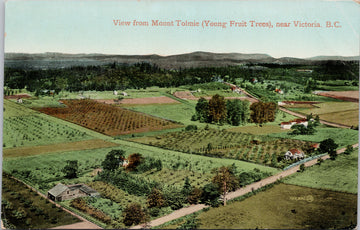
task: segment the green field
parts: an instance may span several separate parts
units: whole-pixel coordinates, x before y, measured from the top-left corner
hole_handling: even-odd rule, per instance
[[[285,122],[298,118],[294,116],[279,110],[278,109],[275,119],[275,121],[264,124],[260,127],[260,126],[253,123],[249,123],[244,126],[233,127],[226,130],[233,132],[240,132],[252,134],[257,135],[264,135],[274,133],[282,133],[289,132],[289,130],[287,130],[281,129],[281,125],[280,127],[281,122]]]
[[[197,218],[201,223],[199,228],[204,229],[254,229],[256,228],[263,229],[329,229],[333,228],[338,229],[347,227],[351,225],[356,225],[357,215],[357,196],[353,194],[342,193],[283,184],[279,184],[265,191],[239,202],[234,202],[228,205],[217,208],[213,208],[206,212],[202,212]]]
[[[7,174],[3,174],[2,181],[2,220],[6,219],[6,222],[10,222],[13,226],[5,224],[7,229],[29,229],[45,229],[63,225],[72,224],[80,221],[80,220],[52,204],[20,182],[16,181]]]
[[[290,149],[294,148],[298,148],[302,149],[307,143],[293,139],[279,139],[261,135],[254,135],[237,132],[232,132],[225,130],[202,129],[194,131],[187,131],[168,133],[161,135],[131,139],[133,141],[162,148],[201,155],[229,158],[274,166],[283,167],[284,165],[278,163],[277,157],[282,155]]]
[[[3,112],[4,119],[8,118],[12,118],[17,117],[34,115],[38,114],[38,112],[28,109],[24,108],[22,105],[18,104],[17,103],[10,100],[4,100],[4,114]]]
[[[32,146],[45,145],[57,143],[70,142],[84,140],[88,140],[93,138],[85,132],[80,131],[71,127],[71,125],[65,125],[56,123],[44,116],[30,109],[24,107],[13,102],[5,100],[4,105],[5,111],[3,129],[3,148],[10,148],[26,146]]]
[[[296,174],[290,178],[285,179],[285,183],[304,186],[313,188],[326,189],[337,191],[354,193],[357,194],[358,192],[358,178],[357,174],[358,170],[358,149],[356,149],[349,155],[341,154],[334,160],[327,160],[320,165],[315,165],[311,167],[306,169],[304,172]]]
[[[233,128],[227,129],[228,131],[233,132],[238,132],[251,134],[256,135],[264,135],[274,133],[286,133],[290,131],[288,130],[280,129],[282,128],[278,125],[268,125],[266,124],[261,127],[256,125],[251,125],[241,126]]]
[[[187,125],[192,124],[199,125],[199,122],[191,121],[191,116],[195,114],[195,108],[196,102],[189,101],[193,106],[186,104],[180,103],[182,104],[174,104],[144,105],[126,106],[126,108],[128,108],[134,111],[142,112],[148,114],[158,117],[183,123],[183,124]]]
[[[319,128],[314,128],[318,131],[313,135],[300,135],[292,136],[294,135],[289,135],[286,133],[279,133],[269,134],[270,137],[285,138],[287,138],[299,140],[316,142],[320,142],[325,139],[330,138],[332,138],[339,146],[339,148],[358,143],[358,135],[359,135],[357,130],[348,129],[334,128],[325,128],[317,127]]]
[[[196,92],[192,94],[196,97],[211,97],[216,94],[217,94],[224,97],[236,97],[240,98],[241,97],[245,97],[246,95],[233,92],[229,89],[230,90],[201,90],[201,92]]]
[[[149,156],[162,160],[163,167],[174,170],[174,175],[176,170],[188,170],[189,179],[194,181],[196,186],[199,180],[200,174],[205,174],[210,173],[212,168],[230,165],[234,163],[238,167],[239,171],[249,171],[257,168],[264,172],[274,173],[279,170],[272,168],[240,161],[227,159],[216,159],[208,157],[181,153],[167,150],[163,150],[149,146],[144,146],[140,148],[124,146],[117,147],[67,152],[61,153],[38,155],[21,158],[9,158],[3,161],[3,170],[17,176],[43,192],[45,192],[59,182],[67,184],[72,183],[80,183],[92,181],[94,179],[89,174],[92,170],[98,168],[108,152],[113,149],[123,149],[129,154],[137,152],[142,154],[144,157]],[[61,171],[66,164],[66,160],[78,160],[79,164],[79,178],[70,181],[64,178],[64,174]],[[183,181],[177,181],[176,185],[182,185]],[[155,182],[162,180],[154,178]],[[134,143],[135,146],[142,146]],[[161,177],[161,173],[157,177]],[[191,171],[196,172],[191,174]],[[152,176],[156,177],[157,174]],[[123,142],[119,140],[118,142]]]

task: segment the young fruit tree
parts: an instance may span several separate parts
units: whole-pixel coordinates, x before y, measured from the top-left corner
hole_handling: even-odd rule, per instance
[[[217,185],[218,185],[219,191],[219,192],[223,194],[224,207],[225,205],[226,207],[226,193],[230,191],[239,187],[239,182],[235,176],[233,171],[232,171],[230,167],[227,167],[223,166],[215,170],[216,175],[212,178],[212,182]]]

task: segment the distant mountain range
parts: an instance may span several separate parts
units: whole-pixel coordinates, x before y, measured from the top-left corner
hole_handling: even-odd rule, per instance
[[[201,52],[200,51],[190,53],[166,56],[154,55],[117,55],[95,54],[76,54],[54,53],[41,53],[37,54],[19,53],[5,53],[5,67],[30,68],[30,69],[37,68],[43,69],[54,68],[64,68],[79,65],[83,66],[92,65],[97,65],[116,62],[118,63],[131,64],[139,62],[147,62],[156,64],[162,68],[173,69],[195,67],[218,66],[216,67],[250,64],[250,63],[257,64],[271,63],[276,64],[295,64],[308,65],[329,60],[352,61],[360,61],[360,56],[345,57],[339,56],[320,56],[304,59],[289,57],[275,58],[265,54],[253,54],[231,53],[221,53]]]

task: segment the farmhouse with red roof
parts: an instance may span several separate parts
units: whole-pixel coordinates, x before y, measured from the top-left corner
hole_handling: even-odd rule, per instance
[[[304,152],[298,149],[290,149],[290,150],[286,152],[284,156],[286,160],[291,160],[295,159],[295,160],[299,159],[303,159],[305,156]]]

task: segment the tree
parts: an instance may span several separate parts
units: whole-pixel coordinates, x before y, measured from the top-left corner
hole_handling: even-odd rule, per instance
[[[246,123],[249,118],[249,113],[250,115],[249,109],[250,105],[249,101],[233,100],[227,100],[226,104],[227,116],[227,122],[232,125],[236,126]]]
[[[210,205],[213,207],[217,207],[219,204],[219,198],[220,194],[217,185],[213,184],[214,183],[209,183],[204,186],[202,190],[202,195],[200,199],[201,203],[208,204],[206,205]]]
[[[242,106],[242,105],[240,100],[228,100],[226,104],[227,114],[227,119],[228,123],[235,126],[239,126],[242,120],[241,114]]]
[[[191,204],[197,204],[199,201],[202,195],[202,190],[198,188],[193,188],[187,198],[188,202]]]
[[[353,152],[354,149],[352,145],[348,145],[346,148],[346,151],[345,149],[344,154],[349,155]]]
[[[251,121],[257,124],[262,125],[263,123],[270,122],[274,121],[277,109],[277,105],[273,102],[269,102],[265,103],[260,101],[261,102],[253,103],[250,107],[251,113],[250,115]]]
[[[217,94],[213,96],[212,97],[209,102],[209,120],[210,122],[214,122],[216,123],[225,121],[227,112],[226,109],[226,105],[224,97]]]
[[[299,168],[299,171],[302,172],[305,170],[305,165],[303,164],[301,164]]]
[[[334,160],[336,157],[337,156],[336,149],[338,146],[333,139],[329,138],[320,142],[320,145],[318,151],[321,153],[327,153],[329,154],[331,159]]]
[[[298,124],[292,125],[291,129],[294,130],[290,133],[288,134],[293,135],[313,135],[316,131],[314,127],[315,127],[314,123],[312,121],[308,121],[308,126],[306,127],[302,124]]]
[[[135,153],[130,155],[129,154],[127,161],[128,159],[128,165],[126,166],[126,170],[131,171],[136,170],[136,167],[142,163],[143,162],[143,158],[141,154],[137,153]]]
[[[138,224],[147,222],[148,216],[145,210],[143,209],[142,209],[141,205],[136,203],[132,203],[127,206],[123,212],[123,223],[127,226],[135,225]]]
[[[148,208],[159,207],[160,207],[164,206],[165,202],[165,200],[161,191],[155,188],[154,187],[149,195],[148,194],[147,200],[147,204]]]
[[[186,201],[186,197],[178,189],[174,188],[168,188],[170,189],[166,192],[164,192],[164,196],[166,200],[166,206],[171,206],[169,207],[173,210],[177,210],[183,207],[183,206]]]
[[[190,194],[192,187],[190,183],[190,181],[188,177],[186,177],[185,180],[184,185],[181,191],[186,197]]]
[[[216,175],[212,178],[212,182],[218,186],[219,190],[219,192],[223,194],[224,206],[226,206],[226,193],[230,191],[239,187],[239,182],[236,178],[232,170],[228,167],[223,166],[217,169],[216,170]]]
[[[316,114],[315,119],[314,125],[317,126],[320,124],[320,118],[318,114],[317,116]]]
[[[111,150],[106,156],[104,161],[102,162],[102,166],[104,170],[114,171],[115,170],[119,168],[119,166],[122,166],[125,158],[125,151],[121,150]]]
[[[62,170],[62,171],[65,175],[65,177],[71,179],[71,178],[75,178],[77,177],[78,169],[78,161],[76,160],[70,161],[72,160],[66,160],[67,164]]]
[[[195,108],[196,112],[196,113],[193,118],[193,120],[200,120],[200,122],[208,122],[209,114],[209,103],[205,98],[201,97],[198,101]]]

